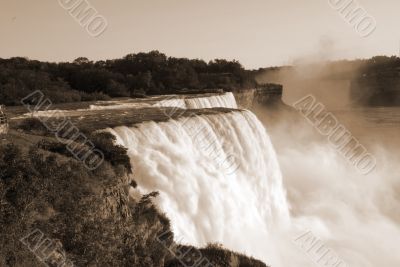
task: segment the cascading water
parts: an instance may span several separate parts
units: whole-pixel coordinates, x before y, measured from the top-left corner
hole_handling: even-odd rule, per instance
[[[234,111],[226,113],[186,117],[166,122],[147,122],[131,127],[118,127],[110,130],[117,138],[118,143],[128,148],[128,152],[134,167],[135,178],[138,183],[141,194],[159,190],[160,194],[157,200],[160,208],[171,219],[173,231],[181,242],[202,246],[210,242],[222,243],[228,248],[253,255],[265,260],[271,259],[273,252],[269,244],[272,228],[287,226],[289,219],[289,210],[282,182],[282,178],[276,155],[268,135],[264,127],[254,114],[249,111]],[[232,93],[217,96],[185,99],[187,108],[194,109],[214,107],[234,108],[238,106]]]
[[[195,98],[189,98],[185,99],[185,102],[188,109],[198,109],[205,108],[222,107],[236,109],[238,108],[234,95],[230,92],[229,92],[219,95],[215,95],[207,97]]]
[[[203,115],[160,123],[150,122],[143,123],[131,128],[119,127],[110,130],[117,138],[118,143],[128,148],[128,152],[134,167],[135,176],[142,192],[160,191],[158,204],[171,220],[175,234],[185,242],[202,246],[210,242],[219,242],[230,248],[266,259],[263,243],[268,239],[272,225],[285,225],[289,218],[289,212],[279,167],[273,147],[265,129],[256,116],[249,111],[235,111],[227,113],[214,115]]]
[[[388,172],[378,169],[374,175],[364,176],[358,174],[337,156],[331,147],[317,146],[311,141],[302,149],[300,127],[296,124],[296,135],[292,137],[284,126],[282,132],[274,128],[273,132],[285,176],[285,188],[274,149],[266,130],[256,116],[249,111],[230,111],[232,112],[186,117],[165,122],[145,122],[132,127],[118,127],[110,130],[117,138],[117,142],[127,148],[134,168],[134,172],[141,194],[159,190],[158,204],[171,220],[177,242],[201,246],[211,242],[221,243],[227,248],[253,256],[274,267],[312,266],[315,260],[327,255],[317,263],[321,266],[353,267],[378,266],[398,267],[400,256],[390,251],[400,240],[400,230],[394,222],[399,219],[394,215],[388,216],[393,208],[378,203],[397,203],[393,188],[399,188],[397,180]],[[210,98],[192,99],[185,103],[187,108],[202,108],[210,106]],[[213,106],[234,107],[229,101],[213,102]],[[313,233],[296,244],[295,239],[309,231]],[[290,216],[286,195],[286,188],[293,207]],[[355,194],[374,197],[360,199]]]
[[[172,97],[158,102],[153,106],[158,107],[176,107],[190,109],[194,109],[213,108],[220,107],[236,109],[238,108],[234,95],[230,92],[228,92],[223,94],[206,96],[195,97],[177,98]]]

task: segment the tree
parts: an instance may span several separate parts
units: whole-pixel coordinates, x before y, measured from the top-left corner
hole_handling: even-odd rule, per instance
[[[73,64],[82,65],[89,64],[93,63],[87,58],[85,57],[80,57],[76,59],[73,62]]]

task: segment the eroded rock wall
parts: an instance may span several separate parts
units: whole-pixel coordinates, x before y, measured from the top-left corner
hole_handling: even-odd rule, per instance
[[[278,84],[264,84],[254,89],[249,89],[232,91],[235,97],[239,108],[250,109],[256,105],[271,106],[282,103],[283,86]]]

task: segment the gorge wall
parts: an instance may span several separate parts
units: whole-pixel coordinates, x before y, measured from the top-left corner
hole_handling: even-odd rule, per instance
[[[278,104],[282,104],[283,86],[278,84],[264,84],[254,89],[239,90],[233,91],[235,97],[239,108],[250,109],[255,105],[268,106],[274,106]]]

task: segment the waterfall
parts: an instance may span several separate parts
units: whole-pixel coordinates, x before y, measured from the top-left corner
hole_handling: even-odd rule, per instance
[[[157,191],[161,194],[156,200],[159,207],[170,219],[176,242],[200,246],[215,242],[223,244],[227,248],[253,256],[274,267],[312,266],[312,265],[346,267],[398,266],[400,256],[392,251],[400,241],[400,219],[394,211],[400,206],[397,198],[399,185],[397,171],[398,154],[388,154],[384,151],[376,150],[374,155],[384,160],[387,167],[378,168],[375,173],[365,176],[358,173],[349,164],[339,157],[333,148],[313,139],[300,123],[293,126],[290,122],[282,121],[282,125],[271,129],[285,176],[285,187],[275,151],[265,128],[254,114],[246,110],[233,110],[227,113],[194,116],[161,122],[146,122],[130,127],[118,127],[110,130],[117,138],[118,143],[128,148],[138,189],[131,190],[132,194]],[[189,109],[198,109],[210,107],[235,107],[236,103],[229,93],[218,96],[184,99],[166,102],[159,106],[183,106]],[[291,203],[290,214],[286,194],[286,189]]]
[[[157,107],[176,107],[190,109],[216,108],[219,107],[237,109],[238,107],[234,95],[230,92],[225,93],[217,95],[203,96],[192,97],[176,98],[176,95],[158,102],[153,106]]]
[[[268,260],[266,247],[273,225],[285,225],[289,219],[289,211],[285,191],[282,184],[282,177],[275,152],[265,128],[251,111],[233,111],[228,113],[190,117],[164,122],[145,122],[132,127],[118,127],[110,130],[117,138],[117,143],[126,147],[134,169],[134,174],[142,194],[157,190],[161,193],[157,199],[159,207],[171,220],[174,233],[186,243],[203,246],[210,242],[218,242],[229,248]],[[190,105],[204,106],[209,104],[193,99]]]
[[[198,109],[205,108],[222,107],[236,109],[238,108],[234,95],[230,92],[229,92],[219,95],[214,95],[207,97],[203,97],[189,98],[185,99],[185,102],[188,109]]]

